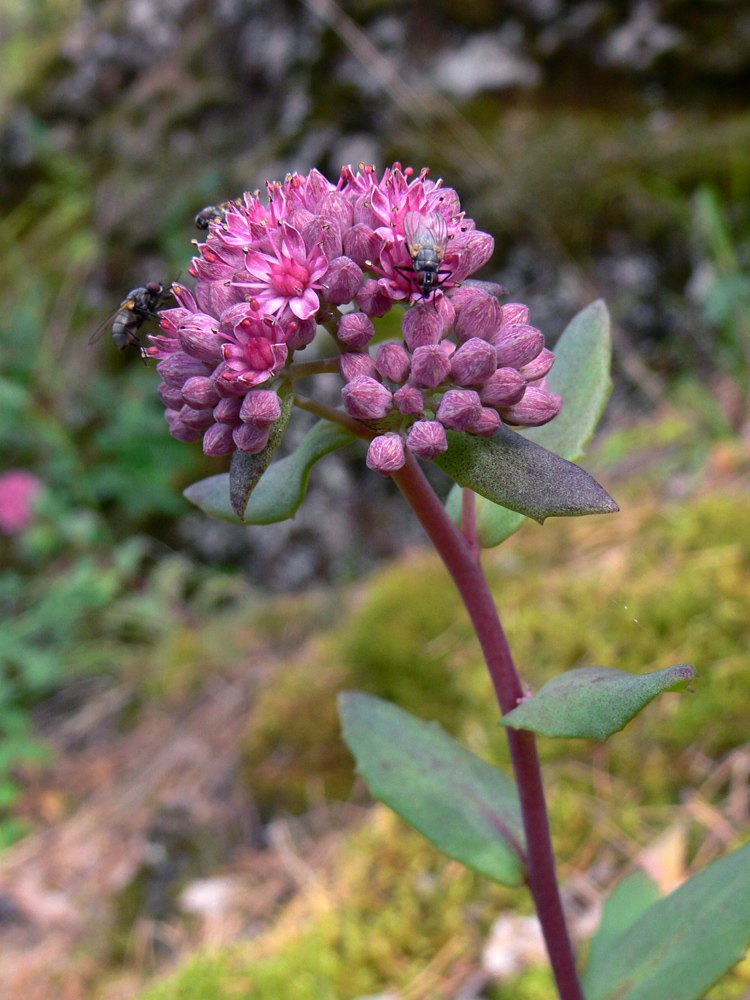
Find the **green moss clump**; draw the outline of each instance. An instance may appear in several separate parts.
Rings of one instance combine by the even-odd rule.
[[[420,553],[401,560],[376,578],[360,605],[339,629],[338,638],[341,659],[350,668],[353,686],[397,703],[422,718],[439,720],[450,732],[457,733],[468,704],[468,690],[461,670],[467,658],[476,664],[479,660],[479,651],[465,612],[452,582],[437,556]]]
[[[251,943],[197,956],[186,964],[178,974],[148,991],[142,1000],[272,1000],[347,1000],[391,988],[408,990],[415,1000],[447,1000],[451,996],[449,971],[456,960],[477,959],[480,946],[498,909],[510,900],[511,893],[487,882],[452,861],[448,863],[430,844],[387,811],[380,808],[362,830],[347,839],[336,856],[336,866],[299,905],[294,905],[275,930]]]
[[[243,748],[244,774],[263,817],[270,817],[280,809],[298,813],[308,808],[312,795],[340,798],[350,794],[354,776],[352,759],[341,741],[336,696],[342,689],[364,690],[395,702],[427,720],[438,718],[445,727],[456,734],[467,712],[472,690],[461,673],[468,658],[472,670],[481,670],[478,648],[452,584],[436,557],[422,553],[404,558],[375,577],[360,603],[325,637],[308,645],[301,660],[294,662],[262,691],[247,730]]]
[[[252,791],[254,800],[262,818],[269,819],[280,812],[301,813],[310,807],[311,801],[327,798],[345,798],[351,790],[354,778],[352,760],[341,739],[337,707],[337,693],[349,685],[350,677],[345,668],[321,654],[315,654],[307,661],[292,664],[273,684],[263,689],[250,719],[243,742],[243,778]]]

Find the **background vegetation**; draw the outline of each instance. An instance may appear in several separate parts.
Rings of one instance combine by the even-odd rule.
[[[624,512],[610,523],[530,525],[488,559],[523,673],[534,687],[562,668],[592,662],[640,670],[693,661],[702,675],[697,697],[665,697],[605,748],[559,743],[544,746],[564,876],[589,905],[664,831],[682,830],[675,865],[698,867],[748,836],[746,749],[748,578],[747,498],[750,325],[750,28],[742,2],[535,3],[249,2],[0,0],[0,470],[27,468],[44,484],[33,524],[22,534],[0,536],[0,883],[0,925],[9,995],[92,997],[355,997],[394,987],[404,997],[456,997],[481,967],[479,955],[497,913],[521,901],[444,862],[399,823],[369,808],[338,736],[334,694],[344,686],[372,690],[444,725],[482,756],[501,762],[504,752],[478,654],[449,584],[431,557],[412,553],[381,567],[422,537],[387,485],[362,474],[361,456],[331,456],[316,470],[310,497],[293,524],[248,530],[208,523],[180,497],[184,485],[221,468],[167,435],[153,371],[106,339],[89,349],[89,336],[133,285],[185,275],[197,209],[314,164],[334,177],[346,161],[425,163],[460,191],[468,212],[497,239],[487,274],[526,302],[551,343],[577,309],[602,294],[614,313],[616,388],[592,462]],[[545,973],[534,967],[507,985],[478,984],[486,997],[542,997]],[[181,783],[168,766],[187,734],[213,753]],[[228,949],[195,960],[162,987],[143,984],[197,947],[214,942]],[[192,909],[182,893],[211,879],[219,910]],[[714,995],[733,997],[745,989],[742,969]],[[65,957],[52,977],[48,948]]]

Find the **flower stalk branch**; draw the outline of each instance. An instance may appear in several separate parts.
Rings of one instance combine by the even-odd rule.
[[[303,378],[316,375],[329,373],[338,374],[340,370],[340,361],[339,357],[335,357],[303,362],[295,362],[287,368],[285,374],[293,381]]]
[[[472,545],[455,526],[414,458],[409,456],[403,467],[393,474],[393,478],[441,556],[457,587],[475,628],[503,714],[514,708],[523,696],[523,690],[486,576]],[[527,851],[527,883],[534,899],[561,1000],[585,1000],[577,973],[573,951],[564,917],[557,879],[540,764],[533,734],[529,731],[506,729],[521,804]]]
[[[295,393],[294,404],[300,408],[340,426],[351,432],[355,436],[368,441],[375,437],[375,432],[367,429],[358,421],[351,417],[344,411],[310,397]]]

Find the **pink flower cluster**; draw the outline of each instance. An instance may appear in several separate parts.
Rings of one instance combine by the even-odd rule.
[[[404,464],[407,449],[422,458],[432,458],[447,448],[446,428],[482,435],[493,435],[502,421],[525,425],[545,423],[558,412],[562,400],[547,390],[543,379],[554,360],[540,332],[528,325],[528,309],[519,305],[501,305],[495,296],[465,280],[491,257],[494,240],[463,215],[456,191],[396,163],[379,180],[373,167],[345,168],[335,186],[316,170],[268,185],[267,200],[257,192],[217,209],[206,240],[188,269],[197,282],[194,293],[182,286],[172,286],[179,306],[160,312],[163,333],[153,337],[149,354],[159,359],[160,391],[172,435],[187,442],[201,438],[207,455],[263,451],[281,408],[271,380],[291,364],[293,353],[311,343],[321,322],[338,335],[344,406],[350,415],[381,431],[369,446],[368,465],[386,475]],[[410,304],[403,317],[403,342],[383,344],[372,357],[367,344],[376,331],[372,320],[387,313],[398,302]],[[417,265],[414,231],[439,234],[426,251],[431,283],[429,295]]]

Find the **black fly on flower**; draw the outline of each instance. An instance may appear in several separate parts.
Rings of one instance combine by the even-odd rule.
[[[235,199],[219,204],[206,206],[201,211],[196,214],[194,221],[197,228],[202,231],[207,231],[211,224],[224,222],[228,211],[241,205],[243,199]]]
[[[426,215],[412,210],[404,216],[403,224],[407,248],[411,257],[411,276],[418,286],[424,298],[429,298],[430,294],[444,283],[451,271],[441,269],[448,243],[448,229],[445,217],[440,212],[433,212]],[[409,269],[397,267],[400,272]]]
[[[160,282],[148,282],[147,284],[131,290],[115,311],[105,320],[100,325],[90,338],[87,344],[92,345],[101,339],[108,327],[110,327],[113,340],[120,350],[130,346],[137,346],[144,361],[148,358],[147,352],[138,335],[140,329],[148,319],[158,319],[157,311],[172,294],[171,288],[166,290]]]

